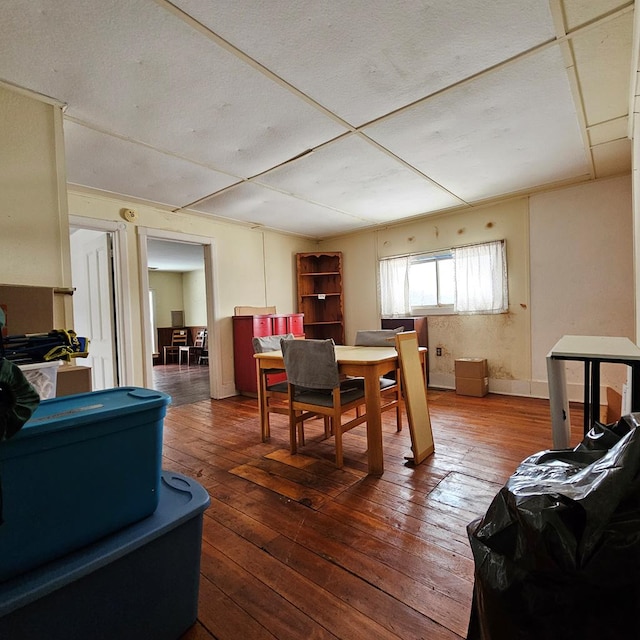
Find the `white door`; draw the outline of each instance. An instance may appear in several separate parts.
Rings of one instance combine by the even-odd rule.
[[[77,335],[89,338],[89,358],[75,358],[75,364],[90,366],[92,370],[93,391],[117,386],[113,291],[113,269],[111,255],[111,238],[110,233],[80,229],[71,233],[72,275],[75,291],[73,296],[74,326]]]

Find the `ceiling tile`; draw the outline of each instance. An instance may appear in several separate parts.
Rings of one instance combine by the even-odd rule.
[[[291,2],[257,2],[250,0],[176,0],[176,4],[214,31],[353,125],[357,126],[426,96],[554,37],[554,30],[547,0],[457,0],[453,2],[408,2],[404,0],[379,0],[335,2],[331,3],[306,0]]]
[[[589,130],[589,138],[591,145],[595,145],[614,140],[625,138],[628,136],[628,117],[624,116],[616,119],[592,126]]]
[[[278,230],[287,230],[293,233],[314,237],[323,237],[365,228],[371,224],[365,220],[290,196],[253,183],[244,183],[191,208],[196,211],[213,214],[219,217],[243,221],[252,224]]]
[[[67,120],[64,125],[67,166],[67,180],[71,183],[142,199],[177,208],[189,204],[236,182],[236,179],[190,162],[92,130]]]
[[[573,43],[577,74],[586,111],[587,124],[591,125],[613,119],[628,113],[630,70],[629,65],[620,65],[618,61],[627,58],[632,45],[633,13],[628,13],[575,36]]]
[[[599,17],[621,8],[629,4],[628,0],[563,0],[564,12],[567,27],[567,31],[571,31],[582,25],[586,24]]]
[[[300,197],[356,215],[373,222],[389,222],[405,217],[461,205],[464,203],[393,158],[356,134],[330,144],[298,160],[261,177],[260,182],[294,194]]]
[[[582,175],[588,173],[585,152],[561,55],[556,46],[504,66],[487,77],[464,84],[367,128],[364,132],[418,168],[450,191],[469,202]]]
[[[597,146],[592,149],[596,178],[599,178],[622,174],[631,172],[632,164],[631,158],[632,146],[630,139],[621,139]]]
[[[43,3],[9,0],[3,3],[3,19],[0,23],[0,68],[4,79],[24,87],[34,89],[68,103],[67,114],[95,126],[243,177],[251,176],[344,132],[344,128],[153,2],[65,0],[49,11],[41,8]]]

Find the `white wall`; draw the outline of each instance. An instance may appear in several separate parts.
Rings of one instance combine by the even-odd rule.
[[[530,196],[530,209],[532,344],[532,378],[536,394],[546,395],[546,355],[562,335],[597,335],[630,337],[635,343],[632,212],[630,176],[624,176]],[[581,400],[582,364],[570,362],[567,366],[567,380],[572,399]],[[602,383],[620,390],[626,375],[626,368],[618,366],[603,366]]]
[[[509,313],[490,316],[431,316],[428,320],[430,355],[429,361],[430,383],[434,386],[453,388],[455,384],[454,360],[461,357],[484,357],[488,359],[491,390],[506,393],[528,394],[530,374],[530,322],[528,266],[528,207],[526,198],[518,198],[509,201],[466,210],[428,217],[375,231],[356,234],[321,243],[323,249],[344,251],[345,316],[347,341],[351,343],[357,330],[378,327],[380,321],[377,298],[377,280],[378,258],[436,250],[460,245],[499,239],[506,240],[509,280]],[[442,357],[435,356],[436,347],[442,348]]]
[[[583,184],[475,208],[425,218],[383,229],[327,240],[320,245],[327,250],[342,250],[344,255],[345,307],[347,342],[352,341],[357,329],[378,327],[379,313],[377,302],[377,257],[435,250],[461,244],[504,238],[507,244],[510,306],[509,313],[492,316],[429,316],[430,381],[433,386],[453,387],[454,383],[454,359],[460,357],[486,357],[489,361],[490,391],[547,397],[546,354],[563,334],[620,335],[635,339],[631,188],[630,175]],[[581,365],[568,365],[571,398],[581,399],[583,374]],[[622,366],[603,366],[603,382],[619,390],[626,373]],[[435,356],[435,347],[442,347],[443,356]]]
[[[183,273],[182,281],[183,299],[183,306],[185,313],[185,322],[186,326],[207,326],[206,290],[204,269],[193,271]]]

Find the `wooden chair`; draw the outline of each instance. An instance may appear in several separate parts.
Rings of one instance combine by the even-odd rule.
[[[171,343],[172,344],[163,346],[163,364],[167,365],[167,355],[175,355],[177,360],[179,354],[179,348],[188,344],[188,333],[186,329],[173,329]]]
[[[290,449],[292,454],[297,454],[297,425],[302,422],[309,413],[327,416],[330,420],[330,432],[335,437],[336,467],[343,468],[343,454],[342,437],[345,432],[366,421],[366,413],[343,422],[342,417],[344,413],[365,403],[364,387],[355,379],[347,379],[341,382],[333,340],[307,340],[297,339],[282,341],[282,351],[288,383]],[[325,437],[327,429],[325,424]]]
[[[399,367],[395,372],[395,378],[391,377],[390,373],[380,378],[381,397],[383,402],[381,406],[381,412],[395,408],[396,412],[396,423],[398,432],[402,431],[402,401],[401,378]],[[362,330],[356,332],[355,346],[385,347],[395,347],[395,343],[396,335],[403,331],[402,327],[391,330]]]
[[[289,415],[288,396],[288,385],[285,372],[279,369],[270,369],[261,371],[261,374],[267,378],[263,389],[264,399],[263,409],[266,413],[267,432],[263,434],[263,438],[267,437],[270,433],[269,414],[274,413]],[[294,334],[280,334],[276,335],[253,337],[252,342],[254,353],[261,353],[280,350],[281,346],[281,340],[294,339]],[[302,429],[301,425],[299,435],[304,445],[304,435]],[[258,380],[258,386],[262,381]]]
[[[187,357],[187,365],[190,366],[192,355],[199,360],[199,358],[204,349],[207,331],[204,329],[198,331],[193,345],[183,345],[179,346],[179,355],[178,360],[179,364],[182,364],[182,356],[184,352]]]
[[[205,334],[203,347],[198,358],[198,365],[208,365],[209,361],[208,344],[208,331],[205,331]]]

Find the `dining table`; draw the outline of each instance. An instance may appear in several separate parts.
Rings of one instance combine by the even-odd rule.
[[[366,415],[367,413],[366,430],[368,450],[368,473],[372,475],[381,475],[384,471],[382,428],[381,393],[379,378],[392,371],[398,373],[398,354],[395,347],[380,347],[335,345],[335,352],[340,375],[364,378]],[[261,432],[263,441],[267,440],[270,436],[265,394],[267,373],[277,369],[284,370],[283,353],[279,350],[255,354],[257,376],[258,398],[260,413]],[[419,347],[423,370],[427,347]]]

